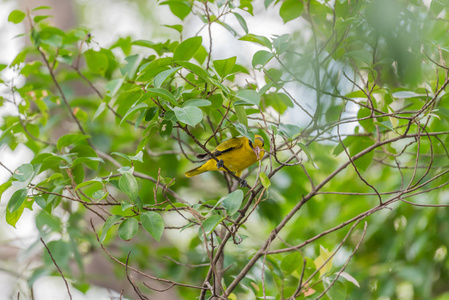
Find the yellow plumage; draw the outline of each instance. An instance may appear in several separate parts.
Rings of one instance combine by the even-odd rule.
[[[253,144],[248,138],[242,137],[232,138],[223,142],[212,151],[211,151],[218,160],[222,160],[224,164],[230,171],[235,172],[236,176],[240,177],[242,171],[250,166],[259,160],[263,158],[264,154],[263,145],[264,145],[264,141],[262,137],[256,134]],[[217,161],[212,158],[202,165],[186,172],[184,176],[191,177],[209,171],[225,171],[225,168],[218,168]],[[201,154],[196,157],[201,158],[207,157],[207,155]]]

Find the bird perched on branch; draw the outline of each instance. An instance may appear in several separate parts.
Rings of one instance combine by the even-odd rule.
[[[263,145],[264,147],[264,140],[260,135],[255,135],[254,143],[245,137],[232,138],[225,141],[220,144],[213,150],[211,152],[215,158],[217,158],[218,162],[206,153],[197,155],[197,159],[210,159],[202,165],[186,172],[184,176],[191,177],[209,171],[225,171],[223,165],[227,167],[230,171],[234,172],[237,177],[241,176],[242,171],[261,159],[263,158],[264,154]],[[244,180],[241,180],[242,185],[245,185]]]

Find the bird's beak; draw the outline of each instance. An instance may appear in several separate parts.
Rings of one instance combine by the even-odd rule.
[[[257,160],[259,160],[259,156],[261,152],[261,149],[257,146],[253,148],[254,153],[256,154]]]

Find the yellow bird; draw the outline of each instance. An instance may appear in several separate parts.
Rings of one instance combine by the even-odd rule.
[[[230,171],[235,172],[236,176],[240,177],[243,170],[247,168],[264,157],[264,149],[263,151],[264,139],[260,136],[255,134],[255,139],[253,144],[247,137],[240,137],[228,139],[220,144],[211,152],[219,161],[218,163],[207,154],[200,154],[195,157],[202,159],[211,158],[202,165],[186,172],[184,176],[191,177],[209,171],[226,171],[222,166],[226,166]]]

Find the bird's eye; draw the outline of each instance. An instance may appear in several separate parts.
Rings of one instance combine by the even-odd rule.
[[[252,140],[249,140],[249,144],[252,149],[254,148],[254,146],[252,142],[250,141]]]

